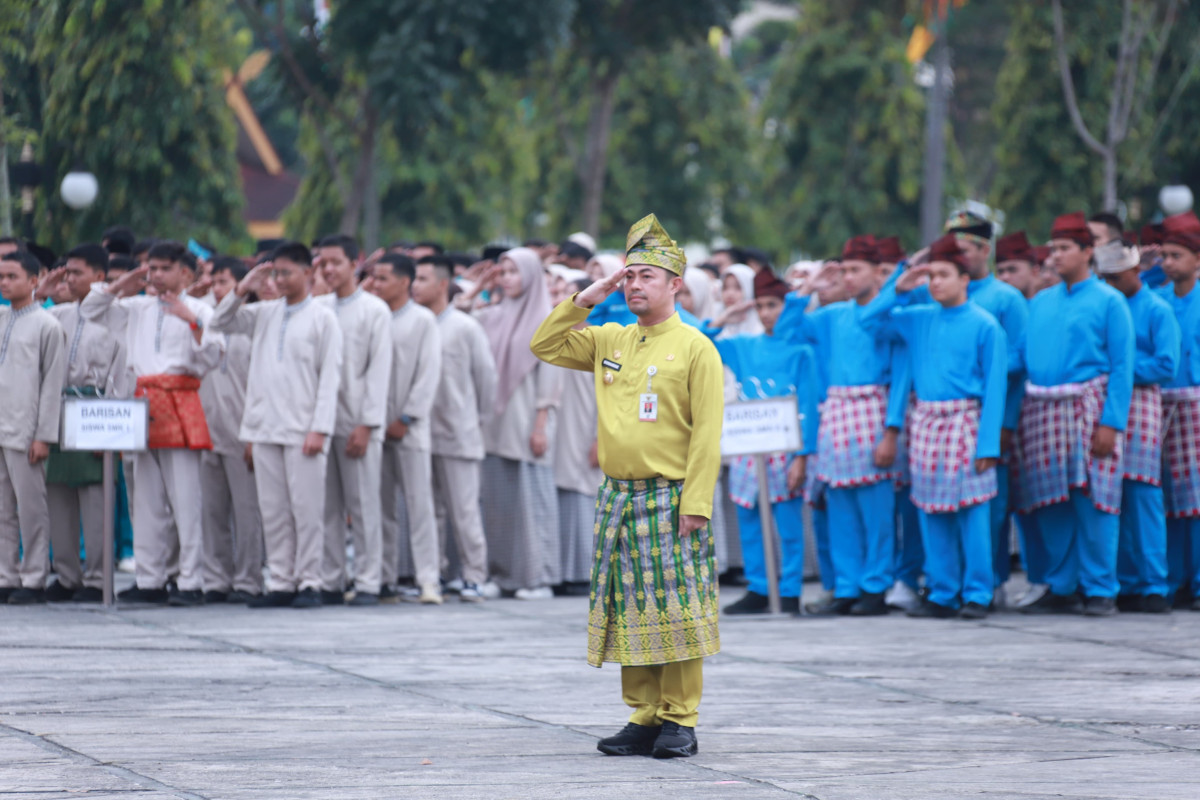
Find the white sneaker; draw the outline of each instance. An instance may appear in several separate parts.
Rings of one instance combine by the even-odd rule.
[[[421,591],[417,587],[411,586],[402,586],[397,588],[397,593],[401,601],[412,603],[420,602]]]
[[[119,560],[116,566],[117,571],[124,573],[132,574],[136,572],[136,564],[133,557],[126,557]]]
[[[470,602],[474,603],[483,602],[485,598],[478,584],[464,582],[460,591],[460,598],[462,602]]]
[[[501,598],[501,591],[499,587],[496,583],[490,581],[479,587],[481,593],[484,598],[493,600]]]
[[[1049,592],[1049,586],[1045,584],[1031,584],[1028,590],[1017,602],[1015,607],[1020,608],[1031,605],[1039,600]]]
[[[444,582],[444,591],[448,593],[460,593],[464,587],[464,582],[460,577]]]
[[[536,588],[523,588],[516,590],[515,595],[516,599],[521,600],[544,600],[553,598],[553,590],[549,587],[540,587]]]
[[[903,581],[896,581],[892,588],[885,594],[885,602],[887,606],[905,611],[915,610],[921,603],[919,595]]]
[[[433,585],[423,585],[419,591],[418,601],[422,604],[433,605],[440,605],[444,602],[439,586]]]

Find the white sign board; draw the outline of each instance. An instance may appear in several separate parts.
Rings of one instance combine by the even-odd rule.
[[[729,404],[725,406],[721,445],[722,456],[749,455],[796,451],[802,447],[802,437],[796,396],[783,397]]]
[[[59,443],[63,451],[141,451],[148,447],[148,402],[144,399],[112,399],[67,396],[63,398],[62,436]]]

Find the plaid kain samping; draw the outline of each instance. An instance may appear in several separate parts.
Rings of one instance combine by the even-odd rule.
[[[1200,517],[1200,386],[1163,389],[1162,396],[1164,417],[1163,430],[1163,476],[1164,503],[1167,516],[1173,519]]]
[[[1162,424],[1163,420],[1161,391],[1158,385],[1135,386],[1133,390],[1129,417],[1126,427],[1122,468],[1123,478],[1156,486],[1161,486],[1162,460]]]
[[[832,488],[860,487],[898,478],[901,470],[895,465],[884,470],[874,465],[875,449],[884,431],[889,388],[882,385],[830,386],[823,408],[818,438],[818,449],[820,456],[818,477]]]
[[[998,493],[996,470],[992,468],[977,474],[974,467],[977,449],[980,405],[976,398],[946,401],[919,402],[915,408],[909,432],[910,440],[909,456],[912,479],[911,500],[917,507],[928,513],[948,513],[991,500]]]

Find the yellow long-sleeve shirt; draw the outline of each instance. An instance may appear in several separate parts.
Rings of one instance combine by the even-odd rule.
[[[683,482],[680,513],[711,518],[713,495],[720,467],[720,440],[723,421],[723,368],[718,352],[705,335],[683,323],[677,313],[655,327],[609,324],[572,331],[572,327],[587,318],[590,309],[575,306],[573,297],[562,302],[543,322],[530,341],[533,354],[552,365],[593,372],[598,411],[598,450],[600,466],[607,476],[621,481],[660,477]],[[639,421],[640,396],[648,392],[658,397],[656,422]]]

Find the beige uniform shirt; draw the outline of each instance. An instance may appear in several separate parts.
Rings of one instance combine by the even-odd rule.
[[[80,312],[84,319],[101,325],[123,342],[126,363],[134,378],[149,375],[172,374],[202,378],[218,365],[225,346],[224,336],[211,329],[212,309],[197,299],[182,294],[180,298],[203,325],[201,340],[197,342],[188,323],[165,311],[163,304],[155,297],[141,296],[119,299],[97,284],[81,303]]]
[[[435,315],[428,309],[411,300],[391,314],[392,362],[387,418],[388,424],[405,416],[411,419],[407,433],[400,443],[401,449],[430,451],[432,442],[432,424],[430,418],[442,371],[442,352],[441,337]]]
[[[15,312],[8,306],[0,307],[0,447],[24,451],[28,449],[34,440],[57,444],[59,437],[61,398],[66,366],[65,337],[62,327],[52,315],[35,303]]]
[[[217,367],[204,378],[199,391],[215,453],[228,456],[241,456],[245,450],[240,438],[240,429],[244,411],[251,356],[251,339],[248,334],[226,334],[226,349]]]
[[[343,353],[335,436],[348,436],[354,428],[364,425],[372,429],[371,438],[382,442],[384,432],[392,357],[391,317],[390,310],[384,302],[360,288],[345,298],[339,298],[334,294],[323,295],[314,299],[334,311],[342,333]]]
[[[592,467],[589,458],[591,449],[597,438],[597,408],[593,375],[575,370],[563,370],[563,381],[561,401],[557,414],[558,420],[556,435],[554,442],[556,484],[558,488],[594,496],[603,480],[603,472],[598,466]]]
[[[562,370],[544,363],[539,363],[520,383],[501,414],[491,416],[485,427],[485,449],[488,454],[541,465],[548,465],[552,463],[556,429],[555,410],[559,404],[563,374]],[[549,410],[545,433],[550,445],[544,455],[539,458],[533,455],[530,444],[537,412],[543,409]]]
[[[66,346],[66,368],[64,385],[68,387],[94,387],[100,394],[114,396],[122,386],[122,373],[125,367],[118,338],[102,326],[84,319],[80,312],[80,302],[53,305],[48,311],[58,320],[64,331]]]
[[[230,334],[245,334],[251,337],[248,381],[239,437],[244,442],[301,447],[309,431],[332,436],[336,419],[342,355],[341,333],[333,310],[311,297],[290,307],[284,299],[248,304],[231,291],[218,307],[212,321],[213,329]]]
[[[478,322],[468,315],[450,306],[437,316],[442,346],[442,372],[432,413],[432,452],[437,455],[482,461],[485,455],[483,427],[492,410],[497,378],[495,364],[486,335]]]

